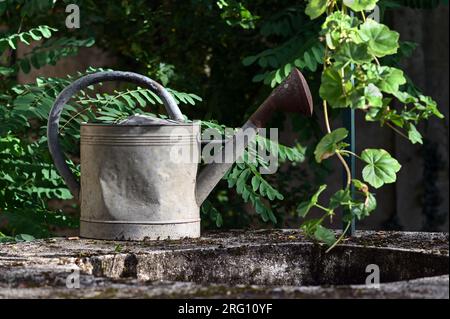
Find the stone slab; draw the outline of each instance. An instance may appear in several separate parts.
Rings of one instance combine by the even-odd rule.
[[[448,258],[449,254],[448,233],[379,232],[359,231],[355,237],[347,240],[329,254],[325,253],[326,247],[308,240],[298,230],[265,230],[261,231],[233,231],[209,233],[198,239],[187,239],[176,241],[127,242],[57,238],[18,243],[0,244],[0,298],[444,298],[449,299]],[[367,263],[373,261],[380,264],[382,282],[378,288],[366,285],[363,280],[367,275],[364,271]],[[80,288],[67,288],[67,279],[75,269],[79,270]]]

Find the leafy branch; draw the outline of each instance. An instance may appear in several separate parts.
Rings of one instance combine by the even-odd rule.
[[[402,70],[395,67],[382,65],[380,59],[397,53],[400,46],[399,41],[400,35],[383,24],[367,18],[365,13],[374,9],[379,0],[309,0],[305,12],[313,19],[326,15],[321,28],[320,39],[325,45],[323,68],[319,93],[323,101],[324,116],[327,133],[318,143],[314,152],[315,158],[318,163],[331,157],[336,156],[345,168],[347,179],[346,187],[333,195],[327,206],[318,203],[319,196],[327,187],[323,184],[310,200],[300,203],[296,211],[303,219],[314,206],[324,212],[322,218],[305,221],[302,227],[306,234],[329,245],[331,249],[341,241],[353,220],[367,217],[376,207],[375,195],[370,193],[368,185],[377,189],[385,184],[394,183],[401,166],[385,149],[364,149],[360,156],[345,149],[348,145],[344,141],[349,132],[344,128],[331,129],[328,108],[338,109],[349,108],[363,111],[367,121],[378,121],[382,126],[386,125],[414,143],[422,143],[422,137],[416,126],[420,120],[426,120],[432,116],[442,118],[435,101],[417,91],[407,90],[407,80]],[[347,225],[342,235],[337,240],[332,231],[321,226],[326,216],[332,220],[335,210],[340,207],[348,212],[343,218]],[[352,178],[349,167],[344,158],[346,156],[353,156],[365,164],[362,173],[362,178],[367,184]],[[353,184],[358,191],[353,197],[349,188]],[[401,104],[400,109],[396,108],[396,104]],[[349,15],[352,10],[356,15]]]

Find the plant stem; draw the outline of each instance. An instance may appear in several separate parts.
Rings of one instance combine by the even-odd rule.
[[[324,210],[324,211],[328,213],[326,214],[330,214],[331,211],[333,211],[329,209],[325,207],[324,207],[321,205],[316,203],[315,206],[320,209]]]
[[[81,110],[75,114],[70,117],[67,121],[66,123],[65,123],[61,126],[60,131],[63,131],[67,125],[79,115],[85,112],[86,111],[87,111],[93,107],[93,105],[89,107]]]
[[[351,225],[351,222],[348,222],[345,229],[344,230],[341,235],[332,246],[329,247],[326,251],[326,253],[328,253],[342,241]]]
[[[378,67],[381,67],[381,63],[380,63],[378,58],[375,56],[373,56],[374,59]]]
[[[387,121],[383,123],[386,123],[386,125],[400,135],[408,140],[409,140],[409,137],[407,136],[401,131],[391,124],[391,122]],[[366,112],[368,111],[364,110],[365,113],[368,113]],[[369,105],[368,107],[370,107]]]
[[[346,187],[347,189],[351,186],[351,182],[352,178],[351,171],[347,163],[341,154],[337,153],[336,154],[337,156],[341,162],[344,167],[344,168],[346,172],[347,179],[346,183]]]
[[[323,100],[323,107],[325,123],[326,127],[327,133],[331,133],[331,128],[328,113],[328,109],[326,100]]]
[[[397,133],[403,137],[409,140],[409,137],[407,136],[402,132],[393,126],[391,123],[387,122],[386,121],[386,125],[396,132]]]
[[[350,188],[352,176],[351,175],[351,171],[347,163],[340,153],[336,153],[337,156],[341,162],[346,172],[347,179],[346,182],[346,188]],[[328,108],[326,100],[324,100],[323,103],[324,116],[325,120],[326,128],[328,133],[331,133],[331,128],[328,113]]]
[[[348,154],[357,158],[361,160],[362,160],[360,156],[359,156],[353,152],[346,150],[340,150],[337,152]]]

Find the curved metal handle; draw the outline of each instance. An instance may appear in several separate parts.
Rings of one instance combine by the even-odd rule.
[[[184,120],[183,116],[174,99],[166,89],[160,84],[142,75],[130,72],[114,71],[102,72],[87,75],[78,79],[64,89],[58,96],[50,112],[47,130],[48,146],[55,165],[58,171],[63,178],[73,196],[78,200],[80,193],[80,184],[73,175],[65,161],[58,139],[59,127],[59,122],[64,105],[79,91],[84,89],[89,86],[97,83],[109,81],[125,81],[141,85],[151,90],[161,98],[168,114],[171,119],[180,121]]]

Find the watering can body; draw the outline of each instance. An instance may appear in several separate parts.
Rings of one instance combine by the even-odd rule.
[[[312,100],[306,81],[298,70],[294,70],[291,74],[263,103],[236,134],[224,141],[222,150],[214,156],[214,162],[197,172],[201,150],[200,129],[199,123],[186,121],[172,96],[158,83],[144,76],[130,72],[112,71],[86,75],[65,88],[56,99],[49,116],[47,131],[48,146],[56,167],[66,183],[75,199],[81,202],[80,235],[87,238],[122,240],[147,240],[190,238],[200,237],[200,206],[223,176],[233,166],[233,161],[243,154],[234,154],[231,161],[224,161],[222,151],[239,141],[244,141],[244,147],[256,137],[258,129],[263,127],[274,112],[280,111],[295,112],[310,116],[312,112]],[[80,91],[94,84],[107,81],[126,81],[141,85],[150,90],[160,97],[169,116],[169,120],[149,118],[135,120],[133,117],[118,124],[105,124],[83,123],[81,127],[80,155],[81,159],[81,181],[79,182],[68,167],[58,140],[60,119],[63,108],[70,99]]]
[[[81,125],[81,199],[80,236],[90,238],[133,240],[178,239],[184,237],[200,237],[200,215],[195,193],[198,161],[193,158],[192,160],[174,161],[170,159],[178,154],[200,154],[200,125],[193,124],[119,125],[85,124]]]

